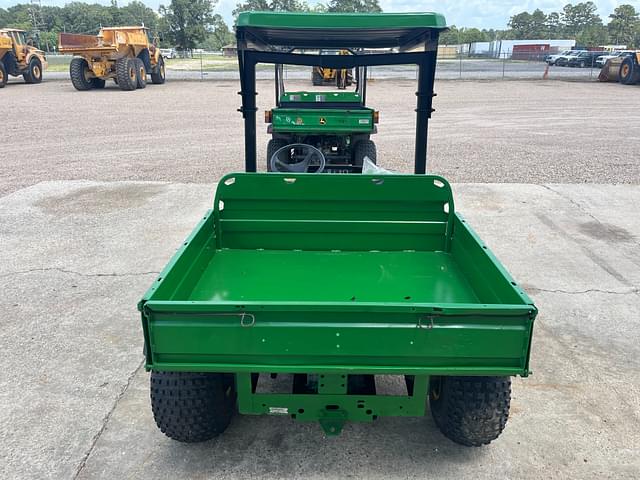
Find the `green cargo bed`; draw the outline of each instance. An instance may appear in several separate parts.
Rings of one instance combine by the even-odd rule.
[[[455,210],[450,188],[445,180],[437,176],[300,175],[239,173],[226,176],[219,184],[213,210],[207,214],[139,304],[145,335],[147,368],[157,370],[228,372],[341,372],[377,374],[394,373],[425,375],[527,375],[531,333],[536,309],[525,294]]]

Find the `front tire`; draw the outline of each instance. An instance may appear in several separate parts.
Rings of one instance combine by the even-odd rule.
[[[318,86],[323,85],[323,81],[324,81],[322,74],[319,72],[314,68],[312,71],[312,85],[314,86]]]
[[[165,65],[164,60],[162,56],[160,56],[157,64],[152,71],[151,75],[152,83],[155,84],[164,84],[166,80],[165,71]]]
[[[70,76],[73,86],[80,91],[86,91],[93,88],[92,80],[89,76],[90,72],[88,62],[84,58],[76,57],[71,60],[70,67]]]
[[[432,415],[436,424],[444,435],[456,443],[467,446],[480,446],[488,444],[499,436],[505,427],[509,415],[511,384],[510,377],[464,377],[432,377],[429,390],[429,401]]]
[[[27,70],[23,75],[25,82],[29,84],[34,84],[41,83],[42,79],[42,64],[39,58],[33,56],[30,61],[28,65]]]
[[[626,57],[622,62],[620,66],[619,75],[620,83],[627,85],[632,85],[638,82],[640,78],[640,69],[636,66],[633,57]]]
[[[7,72],[3,62],[0,59],[0,88],[4,88],[7,82]]]
[[[207,441],[219,435],[227,428],[235,411],[236,395],[233,374],[151,371],[150,392],[153,415],[158,428],[168,437],[181,442],[191,443]]]
[[[128,91],[135,90],[137,86],[137,70],[136,59],[125,57],[126,58],[121,58],[116,61],[116,76],[118,85],[121,90]]]

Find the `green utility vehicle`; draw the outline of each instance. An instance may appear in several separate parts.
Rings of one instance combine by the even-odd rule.
[[[529,357],[536,307],[455,209],[451,189],[445,178],[423,174],[426,167],[426,129],[431,110],[438,35],[445,27],[444,18],[436,14],[326,14],[240,13],[237,26],[245,129],[245,173],[229,173],[219,183],[212,207],[138,304],[142,319],[147,369],[151,371],[151,402],[156,424],[168,437],[185,442],[205,441],[222,433],[236,414],[285,416],[302,422],[317,421],[327,435],[339,434],[347,421],[370,422],[382,416],[424,416],[427,397],[435,423],[447,437],[463,445],[478,446],[496,439],[505,426],[509,411],[511,376],[529,374]],[[255,65],[260,62],[313,66],[328,59],[293,51],[297,48],[394,48],[387,53],[335,56],[325,65],[335,69],[387,64],[418,64],[417,122],[415,175],[315,175],[310,161],[302,173],[256,173]],[[384,385],[400,385],[402,391],[387,395]],[[310,146],[309,151],[322,160],[324,155]]]
[[[378,112],[366,106],[367,67],[363,65],[356,69],[355,91],[299,91],[291,92],[285,90],[282,64],[275,64],[276,107],[265,111],[265,122],[269,124],[267,130],[272,137],[267,146],[267,170],[274,172],[291,172],[312,171],[316,173],[361,173],[365,157],[375,164],[377,159],[376,145],[369,137],[377,132]],[[331,72],[337,77],[337,87],[343,90],[350,84],[351,69],[314,66],[314,71]],[[323,49],[318,52],[322,58],[358,54],[348,49]],[[307,164],[301,162],[306,158],[314,168],[306,170]],[[322,152],[324,163],[316,151]],[[314,29],[314,35],[320,34]]]
[[[325,159],[323,167],[318,155],[312,158],[313,172],[344,173],[361,172],[365,157],[376,163],[377,156],[375,143],[370,140],[370,135],[377,132],[375,124],[378,120],[378,112],[364,106],[362,93],[356,92],[300,92],[283,92],[278,100],[278,106],[265,113],[265,120],[269,122],[268,132],[274,137],[267,144],[267,170],[276,172],[305,171],[306,165],[301,162],[310,150],[306,145],[310,145],[321,151]]]

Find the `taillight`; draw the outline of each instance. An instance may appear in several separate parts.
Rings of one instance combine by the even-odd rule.
[[[373,123],[375,123],[375,124],[379,123],[379,113],[378,111],[374,111],[373,114]]]
[[[267,110],[266,112],[265,110],[265,123],[272,123],[272,112],[271,110]]]

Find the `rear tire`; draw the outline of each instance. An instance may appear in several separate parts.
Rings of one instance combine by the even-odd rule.
[[[510,377],[446,377],[432,377],[429,390],[429,399],[431,411],[436,424],[444,435],[456,443],[467,446],[480,446],[488,444],[499,436],[505,427],[509,415],[511,384]]]
[[[164,84],[166,80],[165,71],[165,65],[164,60],[162,56],[160,56],[158,62],[156,66],[152,71],[151,75],[152,83],[155,84]]]
[[[7,82],[7,72],[3,62],[0,59],[0,88],[4,88]]]
[[[354,149],[353,161],[355,166],[362,167],[364,162],[364,158],[367,157],[375,164],[377,164],[377,153],[376,146],[374,142],[370,140],[362,140],[357,142]]]
[[[42,64],[39,58],[33,56],[30,61],[28,65],[27,70],[23,75],[25,82],[29,84],[34,84],[41,83],[42,79]]]
[[[144,63],[141,58],[135,58],[136,66],[136,83],[138,89],[144,89],[146,86],[146,79],[147,75],[146,70]]]
[[[128,91],[135,90],[137,86],[137,70],[136,59],[127,57],[116,60],[116,76],[118,84],[121,90]]]
[[[290,143],[283,139],[272,139],[268,141],[267,148],[267,157],[266,159],[267,171],[271,171],[270,164],[271,158],[276,151]]]
[[[71,60],[70,67],[70,76],[73,86],[80,91],[86,91],[93,88],[93,83],[91,78],[87,78],[90,72],[88,62],[84,58],[76,57]]]
[[[236,394],[233,374],[151,371],[150,392],[153,415],[158,428],[167,436],[177,441],[191,443],[209,440],[219,435],[227,428],[235,411]]]

